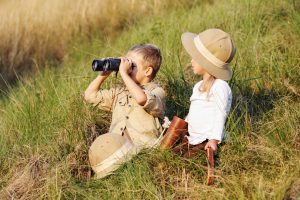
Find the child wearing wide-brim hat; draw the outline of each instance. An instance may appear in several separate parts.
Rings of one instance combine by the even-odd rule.
[[[189,113],[186,119],[188,123],[188,129],[189,137],[187,135],[188,143],[192,145],[197,145],[207,141],[203,149],[211,148],[215,152],[217,149],[217,145],[222,141],[224,134],[224,127],[227,116],[230,110],[232,99],[232,94],[231,89],[225,80],[231,79],[232,73],[229,66],[235,54],[236,50],[229,34],[219,29],[208,29],[197,35],[192,33],[185,33],[181,35],[182,43],[185,49],[192,58],[191,62],[194,73],[202,77],[202,80],[195,84],[192,95],[190,98],[191,103],[190,106]]]
[[[231,79],[232,73],[229,66],[235,54],[236,50],[229,34],[219,29],[208,29],[198,34],[187,32],[182,34],[181,38],[184,48],[191,57],[191,64],[194,74],[198,75],[203,78],[193,86],[193,93],[190,99],[190,106],[188,115],[185,120],[188,124],[186,137],[182,140],[182,144],[176,147],[178,151],[185,156],[189,157],[196,154],[199,149],[206,149],[210,148],[215,152],[219,143],[221,143],[224,135],[224,127],[227,116],[230,110],[232,99],[232,94],[231,89],[226,81]],[[165,149],[172,146],[169,142],[175,142],[174,138],[168,132],[162,142],[161,147]]]
[[[229,34],[219,29],[208,29],[198,34],[188,32],[183,33],[181,37],[182,43],[186,51],[191,57],[191,65],[194,73],[202,77],[201,81],[197,82],[193,88],[193,93],[190,99],[190,106],[188,115],[185,121],[175,116],[172,121],[169,128],[160,145],[161,149],[165,149],[172,148],[177,140],[181,140],[181,143],[172,150],[177,153],[186,157],[191,157],[197,154],[201,150],[206,150],[208,159],[208,173],[206,183],[209,185],[213,183],[214,172],[214,154],[217,150],[219,142],[221,144],[224,134],[224,127],[227,116],[230,110],[232,99],[232,94],[231,89],[226,81],[231,79],[232,73],[229,66],[235,54],[236,50]]]

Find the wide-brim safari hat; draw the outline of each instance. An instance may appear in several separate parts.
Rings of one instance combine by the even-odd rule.
[[[138,153],[138,152],[135,146],[129,138],[118,134],[108,133],[99,136],[92,144],[89,151],[89,159],[91,166],[93,170],[96,174],[96,178],[102,178],[110,174],[114,171],[123,163],[131,159],[132,156]]]
[[[229,34],[219,29],[208,29],[198,34],[187,32],[183,33],[181,37],[182,43],[184,47],[190,56],[209,73],[219,79],[228,80],[232,78],[232,73],[229,65],[233,58],[235,54],[236,50],[232,41]]]

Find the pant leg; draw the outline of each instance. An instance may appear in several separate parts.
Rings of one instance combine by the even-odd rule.
[[[172,152],[180,156],[184,155],[188,150],[189,146],[188,141],[184,141],[182,142],[176,146],[172,149]]]
[[[184,157],[189,158],[196,156],[199,152],[200,150],[204,150],[204,148],[207,142],[205,141],[199,144],[195,145],[188,144],[188,149],[183,155]]]

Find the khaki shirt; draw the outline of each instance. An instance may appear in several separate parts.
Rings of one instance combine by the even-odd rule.
[[[154,83],[150,82],[145,85],[141,86],[147,96],[147,100],[144,106],[139,105],[129,92],[127,88],[112,88],[108,90],[106,89],[100,90],[96,93],[86,98],[87,102],[91,103],[101,109],[112,112],[112,120],[110,128],[108,133],[126,134],[138,148],[146,147],[150,147],[156,142],[158,137],[162,131],[162,128],[159,121],[159,118],[162,119],[164,114],[165,108],[165,92],[161,87]]]

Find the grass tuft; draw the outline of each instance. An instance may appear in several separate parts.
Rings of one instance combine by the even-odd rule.
[[[298,1],[261,1],[257,0],[203,1],[176,1],[176,5],[171,5],[173,1],[150,1],[145,3],[149,13],[144,13],[138,2],[110,6],[108,12],[121,12],[133,3],[136,14],[126,21],[128,13],[107,19],[112,29],[96,34],[100,21],[86,21],[97,16],[97,12],[83,12],[82,10],[99,8],[95,2],[79,1],[71,5],[54,1],[52,12],[48,2],[41,3],[34,0],[31,8],[49,8],[49,12],[57,13],[52,21],[59,19],[65,26],[57,25],[62,29],[56,29],[47,39],[36,42],[36,36],[28,41],[17,35],[9,34],[18,43],[10,43],[8,39],[3,40],[0,44],[7,43],[7,47],[19,49],[19,53],[13,54],[33,61],[38,58],[36,52],[41,52],[47,58],[55,54],[46,44],[57,47],[66,41],[61,65],[57,68],[53,68],[55,59],[36,65],[39,69],[34,76],[25,79],[19,78],[16,85],[0,97],[0,198],[31,199],[207,199],[295,199],[299,198],[300,159],[299,154],[300,141],[299,130],[300,108],[299,93],[300,15]],[[163,64],[156,80],[167,90],[167,108],[166,115],[171,119],[175,114],[182,118],[188,113],[190,96],[193,85],[200,79],[191,73],[189,66],[190,59],[181,45],[180,38],[181,33],[188,31],[197,33],[211,27],[221,28],[231,34],[237,48],[237,54],[232,64],[234,75],[229,83],[233,92],[233,105],[226,124],[226,131],[230,133],[219,150],[216,166],[216,177],[214,186],[205,186],[206,164],[204,153],[190,159],[184,159],[171,153],[157,150],[145,150],[123,165],[112,175],[100,180],[94,179],[87,160],[88,149],[93,140],[99,135],[107,132],[110,122],[110,113],[102,112],[83,103],[81,94],[96,75],[91,69],[91,61],[95,58],[124,55],[131,46],[138,43],[154,43],[161,48],[163,56]],[[122,83],[119,77],[111,76],[105,83],[104,87],[108,88]],[[32,23],[32,31],[49,30],[42,26],[50,26],[50,19],[49,23],[43,25]],[[33,50],[28,50],[28,54],[21,48],[26,42],[33,45]],[[1,8],[12,8],[16,4],[0,1]],[[14,18],[15,14],[8,15],[8,9],[3,16]],[[16,56],[13,62],[24,62]],[[127,27],[117,27],[118,22]],[[65,27],[76,28],[64,31]],[[60,18],[62,11],[66,18]]]

